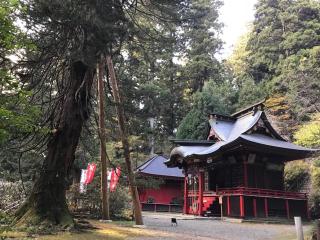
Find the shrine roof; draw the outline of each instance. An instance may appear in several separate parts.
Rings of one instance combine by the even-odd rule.
[[[318,151],[317,149],[312,149],[299,146],[289,142],[272,138],[272,137],[260,134],[242,134],[238,137],[230,141],[220,141],[216,143],[211,146],[180,146],[173,149],[171,153],[170,159],[165,162],[169,166],[178,166],[177,161],[181,161],[182,159],[195,158],[213,157],[224,152],[224,151],[229,150],[238,146],[245,146],[248,150],[267,152],[284,156],[286,160],[294,160],[303,158],[312,153]]]
[[[246,146],[246,148],[255,151],[270,153],[275,153],[284,156],[284,160],[290,160],[301,159],[318,150],[306,148],[291,143],[282,138],[271,125],[263,111],[263,102],[260,102],[234,114],[233,113],[229,119],[225,116],[211,114],[209,122],[211,129],[208,139],[213,136],[218,140],[209,146],[209,141],[205,144],[194,144],[189,140],[188,144],[184,144],[182,140],[175,140],[180,146],[173,149],[170,155],[170,159],[165,163],[169,166],[181,166],[183,159],[188,158],[197,158],[213,156],[235,148]],[[262,134],[256,130],[262,127],[264,129],[264,133]]]
[[[160,155],[156,155],[151,158],[138,167],[137,167],[136,171],[139,173],[149,175],[159,176],[168,177],[178,178],[182,178],[185,176],[182,174],[182,170],[177,167],[175,168],[169,168],[165,165],[165,161],[169,159],[164,156]]]

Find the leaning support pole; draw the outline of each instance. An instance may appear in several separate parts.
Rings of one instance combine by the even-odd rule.
[[[130,158],[129,145],[127,133],[125,125],[125,118],[123,106],[119,91],[118,85],[112,61],[111,56],[106,57],[108,69],[110,76],[110,81],[112,89],[114,101],[116,105],[116,107],[118,118],[118,122],[120,131],[121,139],[124,151],[125,162],[126,164],[129,183],[130,189],[132,195],[132,199],[134,207],[135,221],[137,225],[143,225],[143,223],[140,203],[134,175],[133,172]]]
[[[99,129],[100,149],[101,171],[101,186],[102,208],[102,219],[106,220],[110,220],[109,205],[108,187],[107,176],[107,169],[109,166],[107,159],[106,148],[106,143],[105,120],[105,105],[104,107],[105,99],[104,93],[103,74],[103,64],[102,58],[97,65],[97,75],[98,87],[99,109]]]

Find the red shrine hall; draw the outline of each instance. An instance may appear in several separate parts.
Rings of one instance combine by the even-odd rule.
[[[170,158],[165,164],[169,167],[178,167],[183,169],[185,175],[184,188],[184,202],[183,213],[210,216],[219,216],[247,218],[261,218],[278,217],[293,218],[293,216],[300,216],[305,219],[309,218],[308,211],[307,194],[300,192],[290,192],[284,190],[284,166],[286,162],[304,158],[316,151],[302,147],[289,142],[282,138],[271,125],[266,116],[263,103],[261,102],[229,116],[225,116],[211,113],[209,119],[210,129],[207,140],[172,140],[179,145],[172,150]]]
[[[147,211],[177,212],[181,212],[182,210],[183,194],[184,176],[181,169],[177,168],[169,168],[163,163],[169,159],[161,155],[155,155],[140,166],[136,170],[138,176],[146,178],[147,182],[149,177],[162,180],[162,184],[157,188],[148,187],[146,188],[138,188],[139,196],[142,207],[142,210]]]

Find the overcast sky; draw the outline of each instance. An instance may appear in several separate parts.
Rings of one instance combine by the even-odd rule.
[[[254,17],[254,6],[257,0],[224,0],[224,6],[220,10],[220,21],[225,24],[223,31],[222,39],[225,43],[224,48],[221,52],[221,56],[218,58],[225,58],[229,56],[232,52],[233,46],[237,41],[240,36],[246,32],[247,27],[248,23],[252,22]]]

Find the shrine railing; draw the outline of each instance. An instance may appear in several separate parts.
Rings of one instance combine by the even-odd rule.
[[[153,203],[141,202],[141,206],[143,211],[147,211],[162,212],[175,212],[179,213],[182,212],[182,205],[178,204],[171,204]]]
[[[307,197],[307,193],[299,192],[292,192],[276,190],[268,189],[253,188],[241,187],[236,187],[234,188],[217,188],[216,191],[204,191],[203,196],[208,196],[233,195],[240,195],[255,196],[279,198],[285,198],[302,199],[306,199]],[[190,191],[189,189],[188,193],[188,197],[195,197],[199,195],[198,191]]]
[[[218,188],[217,193],[217,195],[233,195],[237,194],[246,195],[254,195],[263,196],[276,197],[297,198],[304,199],[308,198],[306,193],[296,192],[291,192],[276,190],[267,189],[251,188],[242,187],[238,187],[236,188]]]

